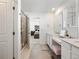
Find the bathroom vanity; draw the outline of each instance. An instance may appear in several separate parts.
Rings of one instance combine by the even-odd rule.
[[[79,40],[77,39],[64,38],[59,38],[61,37],[54,36],[52,40],[59,44],[60,46],[61,44],[61,59],[79,59]]]
[[[79,35],[79,0],[72,0],[72,3],[71,0],[66,4],[66,5],[63,10],[62,12],[57,15],[57,19],[55,19],[55,24],[52,25],[54,25],[54,29],[53,29],[55,33],[55,34],[59,34],[57,35],[51,35],[49,34],[45,37],[47,37],[47,43],[49,46],[53,51],[58,49],[59,48],[55,49],[54,48],[56,47],[55,43],[57,43],[60,47],[61,45],[61,59],[79,59],[79,39],[78,41]],[[64,38],[58,37],[60,36],[60,32],[63,30],[64,30],[68,33],[65,34],[68,34],[63,36],[68,36]],[[71,38],[68,38],[69,37]],[[75,39],[76,38],[78,39]]]
[[[61,52],[62,56],[62,59],[79,59],[79,41],[76,39],[63,39],[62,41],[61,48],[62,54]]]
[[[62,50],[61,54],[62,58],[60,59],[79,59],[79,40],[74,38],[79,38],[79,24],[78,26],[79,22],[78,19],[79,21],[78,17],[79,19],[79,6],[78,8],[79,4],[79,0],[72,0],[71,4],[70,1],[66,7],[65,6],[63,17],[64,15],[63,19],[64,18],[63,20],[65,20],[66,24],[64,24],[65,26],[66,31],[67,30],[70,37],[75,37],[73,38],[68,39],[70,38],[66,38],[62,39],[61,46],[61,52]]]

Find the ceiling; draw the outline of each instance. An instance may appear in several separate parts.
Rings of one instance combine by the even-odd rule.
[[[60,6],[66,2],[68,0],[22,0],[22,10],[25,12],[34,12],[39,13],[37,12],[41,13],[45,13],[51,11],[52,8],[56,8]]]

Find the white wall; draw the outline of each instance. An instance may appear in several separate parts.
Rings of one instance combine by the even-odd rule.
[[[34,31],[35,29],[35,27],[33,26],[38,25],[40,26],[40,25],[39,21],[30,21],[30,31]]]
[[[40,39],[41,39],[40,43],[45,44],[46,42],[46,14],[42,14],[44,15],[41,15],[40,26]]]
[[[30,31],[33,30],[35,30],[35,27],[33,26],[38,25],[40,26],[40,19],[36,18],[40,16],[34,15],[29,15],[30,23]]]

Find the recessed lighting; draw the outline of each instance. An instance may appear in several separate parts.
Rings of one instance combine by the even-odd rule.
[[[52,11],[55,11],[55,8],[52,8]]]
[[[58,8],[57,12],[56,10],[56,15],[60,14],[63,10],[63,8]]]

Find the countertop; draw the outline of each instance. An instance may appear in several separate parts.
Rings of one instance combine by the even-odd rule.
[[[54,35],[56,36],[53,36],[53,40],[59,44],[60,46],[62,42],[63,41],[64,41],[78,48],[79,48],[79,39],[73,38],[62,38],[58,36]]]
[[[59,44],[60,46],[61,44],[61,40],[62,42],[61,38],[60,38],[57,36],[53,36],[53,40]]]
[[[62,40],[66,39],[70,39],[66,37],[64,38],[63,38],[57,35],[54,35],[53,38],[53,40],[59,44],[60,46],[61,44]]]
[[[61,39],[64,41],[78,48],[79,48],[79,39]]]

